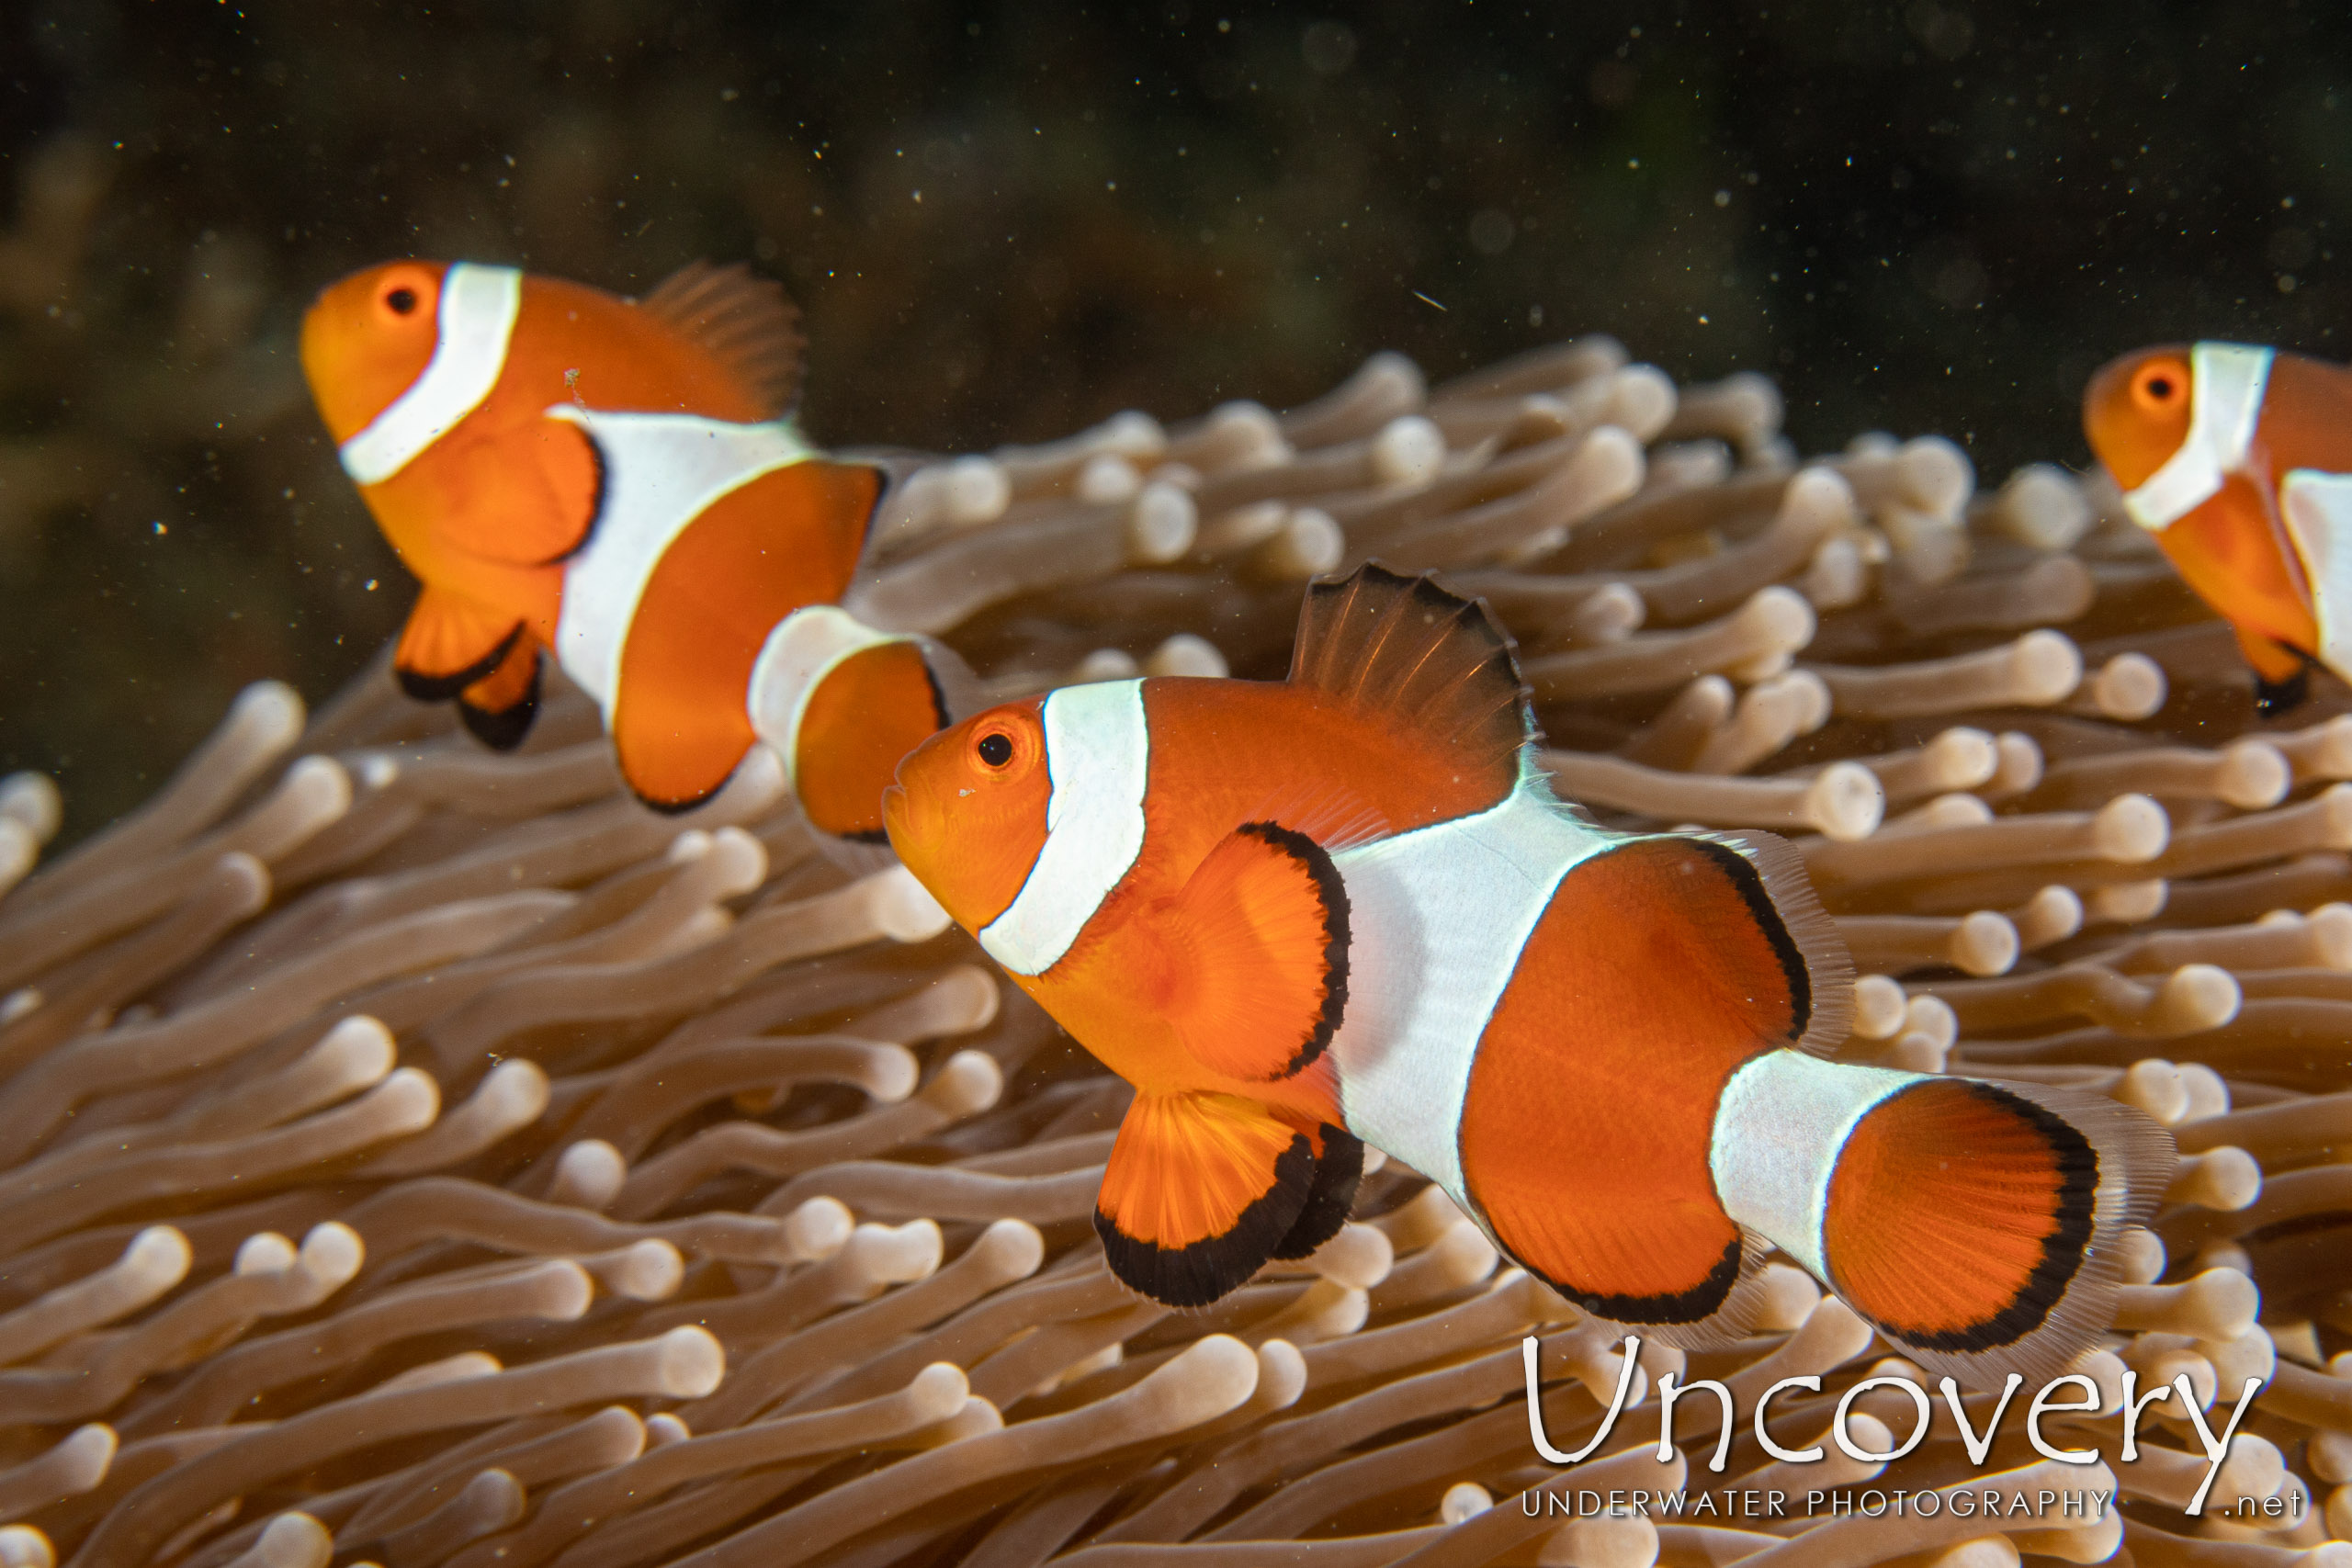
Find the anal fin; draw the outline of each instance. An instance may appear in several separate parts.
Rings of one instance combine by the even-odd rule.
[[[1306,1258],[1338,1235],[1351,1213],[1363,1168],[1363,1145],[1358,1138],[1328,1122],[1320,1128],[1321,1147],[1317,1159],[1313,1182],[1297,1219],[1272,1254],[1274,1258],[1289,1260]]]
[[[468,730],[494,750],[508,750],[517,747],[526,736],[536,717],[540,694],[542,654],[537,644],[525,637],[513,640],[503,659],[489,674],[465,687],[457,698],[460,717]]]
[[[1178,1308],[1205,1306],[1238,1287],[1290,1241],[1317,1190],[1317,1149],[1326,1144],[1326,1129],[1301,1127],[1256,1101],[1231,1095],[1190,1091],[1138,1095],[1120,1126],[1098,1198],[1095,1224],[1111,1268],[1120,1280],[1147,1297]]]
[[[395,649],[394,669],[402,690],[415,700],[433,702],[447,700],[497,671],[523,637],[521,621],[480,605],[460,595],[427,584],[412,611]]]
[[[2233,628],[2239,647],[2255,671],[2255,705],[2261,717],[2282,716],[2309,699],[2312,661],[2308,655],[2240,626]]]
[[[1168,1019],[1187,1049],[1204,1066],[1228,1077],[1263,1083],[1294,1075],[1319,1057],[1340,1022],[1346,1004],[1349,947],[1348,903],[1344,886],[1329,854],[1306,834],[1270,821],[1252,821],[1227,835],[1197,867],[1165,913],[1164,939],[1178,956],[1170,970],[1193,981],[1162,998]]]

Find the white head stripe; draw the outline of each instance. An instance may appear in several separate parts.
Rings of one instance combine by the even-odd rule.
[[[1754,1058],[1736,1071],[1723,1091],[1713,1125],[1709,1161],[1719,1201],[1732,1219],[1763,1235],[1824,1281],[1831,1283],[1825,1259],[1824,1225],[1831,1174],[1849,1137],[1864,1114],[1892,1095],[1924,1077],[1920,1075],[1823,1060],[1792,1049],[1777,1049]]]
[[[338,456],[350,477],[360,485],[378,484],[393,476],[485,400],[501,376],[519,308],[522,274],[514,268],[458,263],[448,265],[438,295],[436,346],[431,359],[417,378],[365,428],[342,444]]]
[[[797,756],[799,729],[811,694],[843,660],[867,649],[904,639],[900,636],[876,631],[838,607],[820,604],[795,610],[773,628],[753,666],[749,691],[748,711],[754,731],[782,757],[788,779],[797,790]]]
[[[2220,488],[2225,475],[2244,464],[2260,412],[2274,351],[2267,348],[2199,342],[2191,351],[2191,419],[2181,446],[2155,474],[2122,497],[2126,512],[2143,528],[2159,532],[2211,497]]]
[[[603,412],[560,403],[545,411],[548,416],[581,424],[594,439],[604,465],[604,503],[587,544],[566,562],[555,652],[566,673],[602,705],[609,720],[616,708],[623,650],[646,587],[671,543],[720,498],[768,472],[809,458],[811,451],[785,423],[738,424],[687,414]]]
[[[1013,902],[978,933],[982,946],[1010,971],[1027,976],[1042,975],[1065,954],[1105,898],[1132,867],[1143,845],[1150,740],[1140,681],[1129,680],[1063,688],[1049,694],[1043,707],[1044,730],[1050,784],[1046,841]]]
[[[2319,636],[2318,658],[2339,675],[2352,670],[2352,476],[2301,468],[2289,471],[2280,484],[2281,513],[2287,531],[2301,560]]]

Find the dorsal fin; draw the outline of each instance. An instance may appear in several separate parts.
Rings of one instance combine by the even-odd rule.
[[[785,414],[797,402],[804,343],[797,310],[779,283],[756,276],[743,263],[721,266],[698,260],[681,267],[638,301],[639,308],[662,320],[706,350],[743,381],[769,418]]]
[[[1466,769],[1496,766],[1515,773],[1519,751],[1537,739],[1528,688],[1521,677],[1513,642],[1481,600],[1466,599],[1439,585],[1431,575],[1407,576],[1369,561],[1346,577],[1311,582],[1304,602],[1289,681],[1313,685],[1455,752]]]

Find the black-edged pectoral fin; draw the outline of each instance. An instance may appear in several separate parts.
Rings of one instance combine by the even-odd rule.
[[[1265,1083],[1298,1073],[1323,1053],[1341,1021],[1346,1002],[1350,934],[1347,893],[1329,852],[1305,834],[1269,820],[1242,824],[1217,845],[1195,870],[1167,914],[1171,940],[1194,957],[1191,969],[1202,982],[1169,1001],[1168,1018],[1188,1050],[1204,1066],[1229,1077]]]

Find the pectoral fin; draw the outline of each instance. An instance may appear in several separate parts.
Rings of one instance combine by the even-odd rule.
[[[1132,1289],[1173,1307],[1201,1307],[1228,1293],[1289,1244],[1316,1194],[1319,1150],[1340,1155],[1329,1128],[1298,1125],[1255,1100],[1204,1091],[1138,1095],[1121,1125],[1098,1198],[1095,1223],[1113,1271]],[[1328,1201],[1317,1212],[1317,1227],[1327,1222]]]
[[[1177,971],[1198,980],[1168,998],[1168,1018],[1182,1041],[1201,1064],[1226,1077],[1262,1082],[1286,1077],[1311,1064],[1329,1043],[1345,1010],[1350,939],[1346,890],[1329,853],[1306,834],[1267,820],[1243,824],[1217,845],[1193,873],[1168,912],[1165,940],[1184,957]]]
[[[467,470],[462,504],[453,504],[435,528],[445,548],[504,567],[555,567],[579,550],[595,529],[605,503],[607,475],[604,456],[588,430],[573,419],[550,416],[537,419],[496,448],[494,458],[477,462]]]

